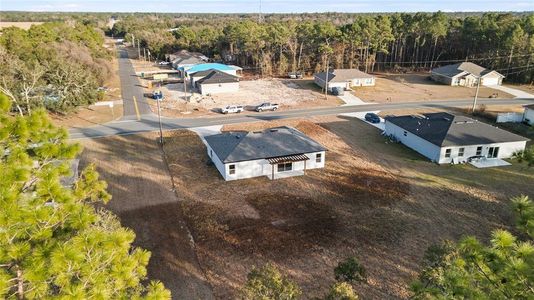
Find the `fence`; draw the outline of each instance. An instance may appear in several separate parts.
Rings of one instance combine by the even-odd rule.
[[[505,122],[519,123],[523,121],[524,115],[523,113],[500,113],[497,115],[497,119],[496,122],[499,123],[507,123]]]

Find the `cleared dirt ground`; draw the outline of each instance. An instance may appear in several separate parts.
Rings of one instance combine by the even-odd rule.
[[[197,245],[197,254],[218,299],[235,298],[250,269],[270,261],[276,264],[302,287],[307,298],[322,296],[333,282],[333,269],[338,262],[350,256],[357,256],[368,270],[369,278],[368,283],[356,285],[356,289],[363,299],[409,298],[408,285],[416,276],[424,250],[430,245],[445,239],[456,240],[467,234],[475,235],[487,241],[490,229],[507,228],[514,223],[508,209],[509,197],[522,193],[533,196],[534,171],[519,165],[482,171],[468,166],[438,166],[427,161],[412,151],[384,139],[375,128],[352,118],[323,117],[307,121],[281,121],[225,126],[225,130],[253,130],[281,125],[293,125],[328,148],[326,169],[310,170],[306,176],[271,181],[265,177],[224,183],[214,166],[208,166],[204,146],[196,135],[188,131],[176,131],[168,134],[165,147],[176,186],[176,190]]]
[[[455,87],[440,84],[428,79],[429,74],[375,74],[376,78],[376,85],[373,87],[361,87],[355,89],[354,94],[366,102],[375,102],[379,103],[392,102],[422,101],[436,99],[462,99],[473,98],[477,88]],[[511,98],[515,97],[504,92],[481,86],[479,93],[479,98],[487,98],[491,95],[496,94],[497,98]]]
[[[101,177],[108,182],[108,190],[113,199],[105,206],[118,215],[123,226],[131,228],[136,234],[135,245],[147,249],[152,253],[148,267],[148,279],[162,281],[173,294],[173,299],[213,299],[211,289],[205,278],[203,271],[199,266],[189,232],[185,224],[178,198],[174,193],[171,179],[168,170],[164,161],[162,152],[157,143],[157,134],[145,134],[103,138],[83,141],[84,150],[81,156],[81,166],[91,163],[96,164]]]

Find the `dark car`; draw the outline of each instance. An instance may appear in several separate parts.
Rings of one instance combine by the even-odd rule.
[[[373,113],[367,113],[365,116],[365,120],[371,123],[380,123],[381,121],[380,117],[377,114]]]

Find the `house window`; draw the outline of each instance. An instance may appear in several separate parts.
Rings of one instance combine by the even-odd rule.
[[[482,146],[478,146],[480,147],[477,147],[476,154],[476,156],[481,156],[482,154]]]
[[[445,157],[448,158],[450,158],[451,157],[452,149],[448,148],[450,149],[446,149],[445,153]]]
[[[234,164],[230,165],[229,166],[229,174],[231,175],[235,174],[236,170],[236,168]]]
[[[405,136],[407,136],[407,131],[404,131],[403,134]]]
[[[319,153],[317,154],[316,155],[316,163],[320,163],[322,160],[322,155],[323,154]]]
[[[292,169],[292,163],[290,162],[288,163],[284,163],[278,164],[277,168],[279,173],[280,172],[291,171]]]
[[[461,147],[463,148],[459,148],[458,155],[459,157],[463,157],[464,156],[465,148]]]

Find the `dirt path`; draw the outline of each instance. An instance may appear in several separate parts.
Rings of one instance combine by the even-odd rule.
[[[148,268],[148,276],[150,280],[161,280],[172,293],[174,299],[213,299],[212,289],[207,282],[198,262],[190,234],[183,220],[181,205],[173,191],[170,177],[162,157],[162,153],[157,145],[155,133],[122,137],[114,137],[82,141],[84,148],[81,159],[83,166],[90,162],[96,164],[101,175],[109,184],[108,190],[113,197],[107,207],[119,216],[122,224],[134,230],[137,235],[135,245],[149,250],[152,254]]]

